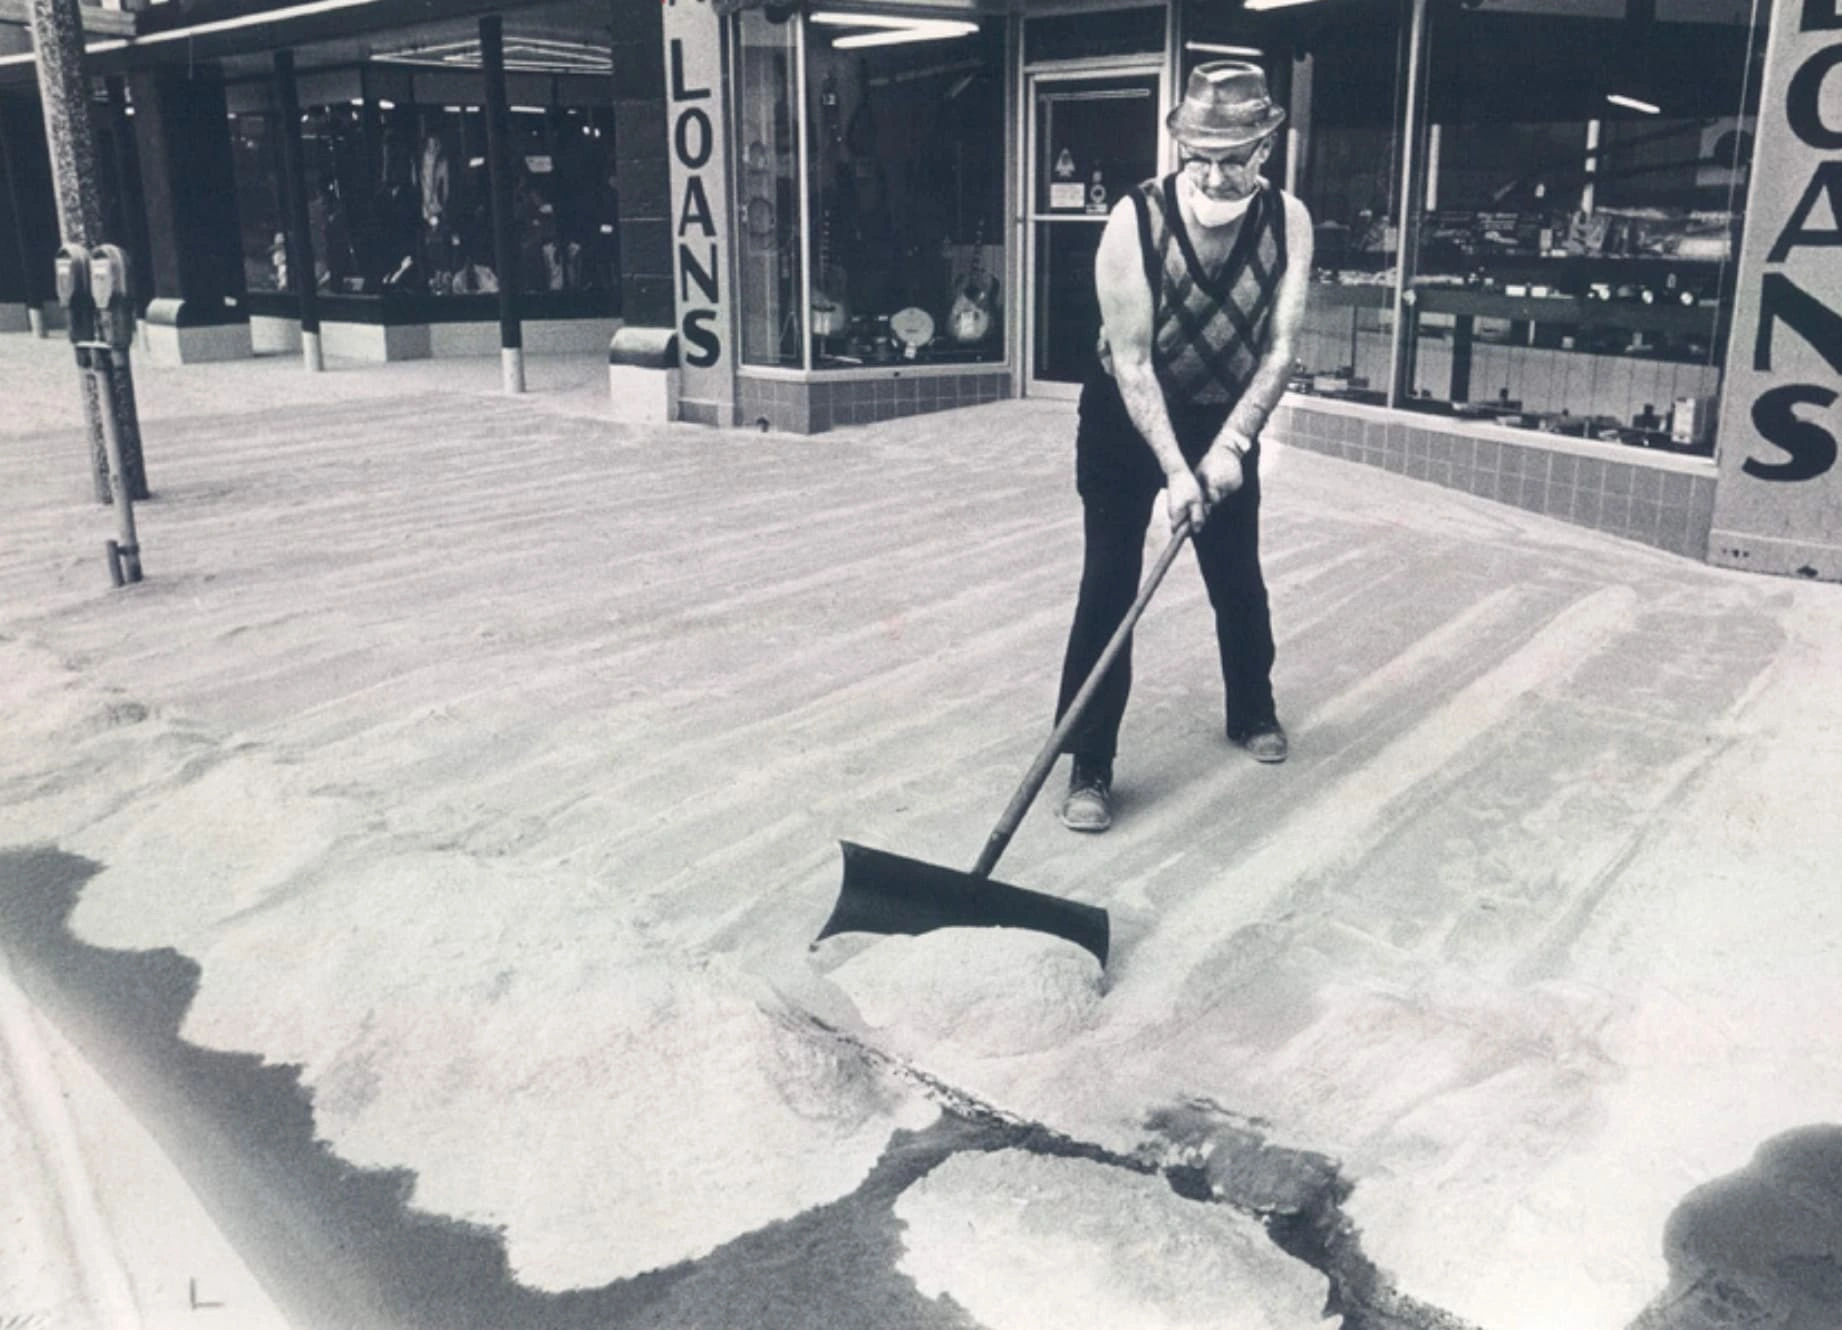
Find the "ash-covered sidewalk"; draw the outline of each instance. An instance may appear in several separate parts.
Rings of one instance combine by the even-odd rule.
[[[1335,1165],[1363,1252],[1402,1293],[1480,1327],[1702,1327],[1735,1287],[1793,1327],[1838,1305],[1841,1067],[1831,1029],[1842,995],[1834,866],[1842,856],[1842,591],[1735,575],[1383,472],[1296,451],[1270,472],[1263,523],[1292,761],[1259,769],[1221,741],[1213,640],[1198,578],[1181,567],[1142,624],[1113,834],[1072,838],[1048,814],[1054,783],[1005,856],[1000,877],[1107,907],[1116,939],[1108,974],[1053,940],[958,933],[808,946],[837,891],[841,837],[940,863],[968,865],[1044,733],[1080,560],[1069,405],[1015,401],[806,437],[611,423],[599,360],[532,361],[530,398],[506,399],[485,360],[304,371],[282,360],[137,372],[152,501],[136,507],[147,581],[109,590],[67,346],[0,336],[0,942],[29,997],[149,1127],[295,1330],[389,1304],[361,1238],[316,1229],[332,1266],[289,1270],[258,1178],[216,1176],[185,1115],[236,1122],[236,1065],[301,1088],[305,1167],[349,1170],[505,1260],[480,1323],[566,1325],[597,1295],[628,1324],[811,1325],[815,1306],[873,1325],[1316,1325],[1328,1281],[1266,1239],[1241,1142]],[[84,1302],[17,1275],[67,1230],[48,1163],[14,1224],[38,1243],[0,1251],[0,1293]],[[944,1099],[1023,1134],[958,1148],[937,1117]],[[128,1257],[123,1296],[153,1325],[187,1285],[136,1274]],[[1157,1170],[1174,1159],[1239,1206],[1187,1200]],[[158,1022],[129,1008],[182,1017],[170,1056],[138,1065]]]

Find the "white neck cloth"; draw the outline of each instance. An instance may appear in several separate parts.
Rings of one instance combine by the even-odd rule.
[[[1250,208],[1258,189],[1239,199],[1229,200],[1216,199],[1208,195],[1186,176],[1181,176],[1179,184],[1187,198],[1189,210],[1199,225],[1210,228],[1226,226],[1242,217]]]

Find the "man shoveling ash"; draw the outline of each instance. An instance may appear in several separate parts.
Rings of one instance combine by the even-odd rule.
[[[1083,387],[1076,446],[1077,486],[1084,509],[1085,553],[1078,601],[1064,660],[1057,714],[1065,712],[1137,594],[1146,528],[1155,496],[1164,489],[1173,530],[1187,520],[1215,618],[1226,700],[1226,735],[1261,762],[1280,763],[1289,751],[1272,696],[1273,635],[1258,549],[1259,433],[1285,386],[1306,301],[1313,228],[1305,206],[1260,176],[1286,112],[1272,104],[1259,67],[1220,60],[1198,66],[1166,123],[1181,153],[1179,170],[1131,190],[1111,211],[1095,261],[1102,325],[1099,365]],[[1074,765],[1060,819],[1074,831],[1103,832],[1112,822],[1112,765],[1131,680],[1130,645],[1115,661],[1065,745]]]

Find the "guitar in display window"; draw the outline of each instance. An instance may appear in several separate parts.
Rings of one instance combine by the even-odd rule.
[[[952,341],[962,346],[975,344],[987,338],[993,331],[999,285],[997,278],[985,270],[981,225],[975,236],[970,265],[965,274],[956,284],[955,294],[947,318],[947,334]]]

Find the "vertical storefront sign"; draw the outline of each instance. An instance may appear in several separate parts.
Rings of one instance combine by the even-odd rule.
[[[721,22],[708,0],[664,0],[663,42],[667,81],[673,270],[681,375],[680,413],[685,419],[726,426],[733,423],[734,378],[728,272],[729,198],[725,142],[726,100],[722,75]]]
[[[1842,249],[1842,0],[1785,0],[1774,7],[1761,98],[1758,138],[1722,396],[1720,438],[1720,478],[1710,542],[1711,562],[1767,572],[1842,581]]]

